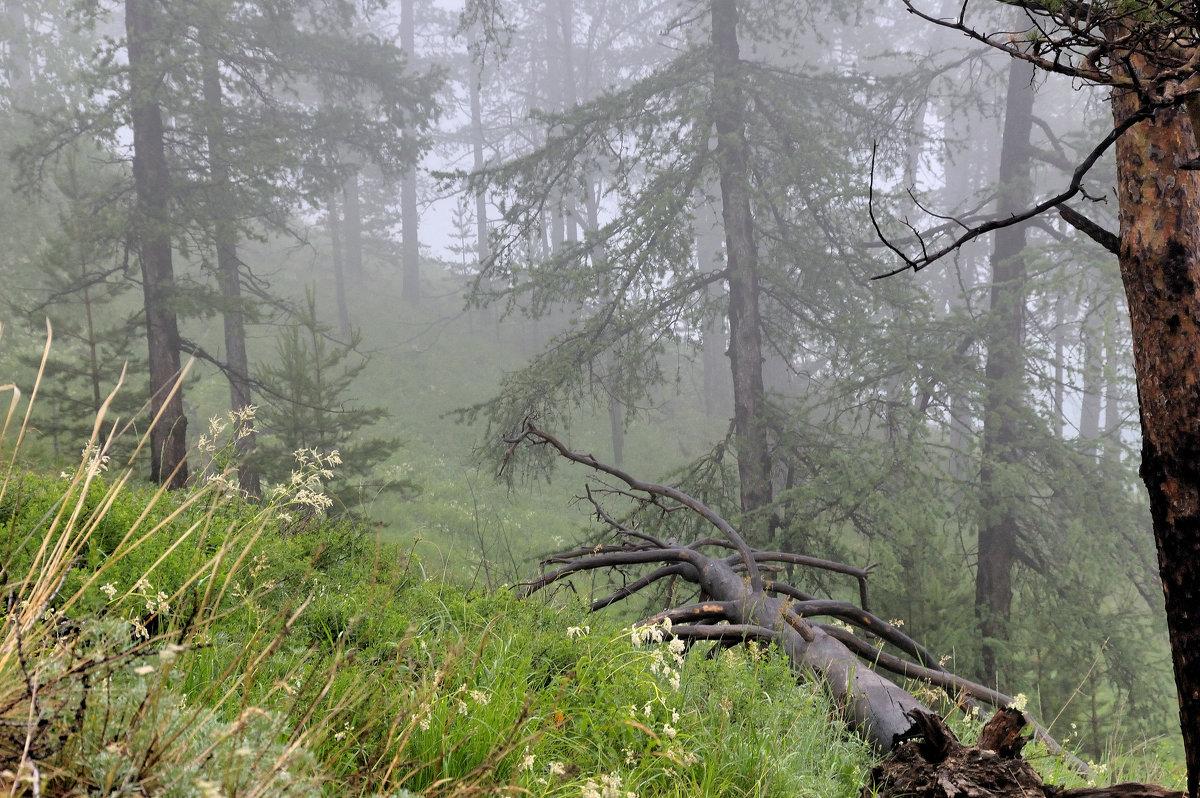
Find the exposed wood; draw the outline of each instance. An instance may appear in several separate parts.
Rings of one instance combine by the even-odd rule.
[[[911,712],[912,726],[903,736],[904,740],[886,759],[874,768],[860,795],[865,798],[1183,798],[1184,793],[1149,784],[1128,783],[1110,786],[1067,789],[1045,784],[1031,765],[1019,757],[1026,738],[1022,733],[1025,723],[1022,713],[1014,709],[1002,709],[984,726],[976,746],[963,746],[937,714],[920,711]]]

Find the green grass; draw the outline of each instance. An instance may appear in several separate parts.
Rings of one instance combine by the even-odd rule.
[[[216,481],[172,494],[138,485],[129,472],[86,457],[74,471],[50,475],[8,465],[0,492],[0,567],[7,601],[0,626],[0,786],[11,794],[206,795],[513,795],[680,796],[755,795],[778,791],[831,796],[856,794],[871,759],[861,742],[847,735],[820,689],[796,685],[785,662],[767,652],[728,652],[710,659],[659,645],[638,647],[613,619],[588,618],[576,600],[518,602],[506,591],[469,591],[429,572],[415,553],[372,527],[299,519],[304,509],[285,493],[263,504],[248,503]],[[6,429],[3,453],[11,456],[19,419]]]
[[[514,494],[473,463],[480,429],[448,425],[440,411],[475,400],[514,353],[492,346],[478,329],[454,327],[423,350],[378,352],[370,395],[392,395],[392,424],[408,437],[390,467],[424,487],[416,497],[381,499],[374,509],[381,523],[325,523],[282,492],[263,505],[245,502],[217,481],[175,494],[140,484],[134,470],[38,467],[16,447],[27,400],[22,397],[0,440],[0,585],[8,599],[0,623],[0,787],[15,795],[85,793],[116,795],[451,795],[626,796],[857,795],[872,761],[818,687],[796,684],[786,663],[769,651],[675,652],[663,645],[636,647],[614,613],[591,617],[573,594],[519,603],[501,586],[529,574],[537,557],[580,538],[585,509],[567,509],[579,480],[563,479]],[[629,437],[630,469],[661,474],[696,452],[713,431],[684,408],[663,403],[656,426],[634,427]],[[1104,778],[1179,782],[1153,750],[1114,754]],[[573,429],[572,445],[603,453],[608,419],[602,415]],[[209,381],[194,400],[215,410],[222,400]],[[1036,754],[1038,764],[1064,782],[1057,759]]]

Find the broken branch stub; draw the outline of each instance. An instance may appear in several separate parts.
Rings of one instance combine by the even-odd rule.
[[[1019,755],[1028,738],[1024,733],[1027,724],[1025,715],[1009,707],[998,711],[984,727],[976,746],[963,746],[938,715],[921,711],[911,712],[912,727],[890,755],[874,767],[861,793],[862,798],[1047,798],[1184,798],[1184,793],[1149,784],[1127,783],[1110,786],[1067,789],[1044,783],[1035,769]]]

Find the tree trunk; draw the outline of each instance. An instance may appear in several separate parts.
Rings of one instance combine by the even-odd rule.
[[[350,342],[352,334],[352,324],[348,308],[345,280],[344,252],[341,233],[342,225],[336,192],[332,193],[328,211],[328,220],[331,243],[331,262],[335,287],[335,298],[337,309],[339,334],[342,342]]]
[[[1104,400],[1104,424],[1103,457],[1110,462],[1118,462],[1122,448],[1120,439],[1121,419],[1121,390],[1115,365],[1123,355],[1117,340],[1117,310],[1111,301],[1104,307],[1104,346],[1105,354],[1103,362]]]
[[[1054,351],[1053,421],[1052,426],[1056,439],[1062,441],[1064,437],[1066,368],[1065,367],[1066,339],[1066,319],[1069,299],[1064,289],[1059,288],[1054,302],[1054,329],[1053,333]]]
[[[729,290],[730,358],[734,397],[734,420],[742,509],[748,514],[769,505],[772,501],[771,464],[766,427],[763,417],[764,403],[758,261],[752,210],[742,84],[737,34],[738,12],[736,0],[711,0],[711,15],[714,68],[712,111],[717,137],[715,156],[719,171]],[[750,522],[751,539],[761,542],[767,538],[766,523]]]
[[[187,479],[187,445],[182,384],[177,385],[181,375],[180,344],[175,303],[169,204],[172,197],[166,156],[164,125],[156,94],[160,81],[159,53],[155,52],[155,7],[147,0],[125,0],[125,11],[133,140],[133,173],[136,196],[135,240],[142,272],[147,334],[152,413],[158,420],[150,432],[151,479],[172,488],[182,488]]]
[[[996,685],[998,673],[996,642],[1007,640],[1012,596],[1012,572],[1018,553],[1018,500],[1008,475],[1019,462],[1020,421],[1024,394],[1024,315],[1026,300],[1026,265],[1021,255],[1026,243],[1026,226],[1017,225],[997,230],[994,243],[983,411],[983,438],[980,472],[981,491],[975,609],[981,635],[982,677],[985,684]],[[1003,215],[1021,209],[1030,193],[1032,110],[1032,66],[1014,59],[1009,68],[1000,169],[999,213]]]
[[[1183,109],[1162,109],[1151,119],[1137,124],[1117,140],[1117,165],[1120,224],[1120,267],[1130,312],[1143,438],[1141,473],[1149,494],[1175,672],[1188,773],[1188,792],[1196,797],[1200,786],[1200,623],[1196,623],[1200,599],[1200,413],[1200,240],[1200,173],[1178,169],[1180,164],[1198,155],[1192,128]],[[1112,100],[1115,123],[1121,124],[1139,109],[1139,99],[1128,91],[1114,90]],[[1145,70],[1136,54],[1132,58],[1133,69]]]
[[[223,320],[227,375],[230,386],[231,410],[235,420],[234,441],[239,487],[252,497],[261,496],[261,482],[259,474],[249,463],[249,456],[254,449],[256,435],[250,410],[252,399],[245,334],[245,321],[240,274],[241,264],[237,249],[237,229],[232,215],[229,167],[224,125],[224,107],[217,55],[206,48],[203,67],[203,93],[207,108],[206,136],[209,153],[211,182],[209,204],[213,221],[219,285],[223,301]]]
[[[346,282],[351,285],[358,286],[363,285],[363,232],[358,168],[354,167],[343,182],[343,246]]]
[[[1094,457],[1097,452],[1102,406],[1103,358],[1104,352],[1101,313],[1100,308],[1088,308],[1082,327],[1081,337],[1082,361],[1082,385],[1078,436],[1083,450]]]
[[[470,78],[469,89],[472,145],[473,171],[477,173],[482,171],[485,163],[484,148],[484,130],[482,118],[481,84],[482,76],[474,73]],[[481,186],[476,192],[474,197],[476,222],[476,248],[478,264],[482,267],[489,259],[490,251],[486,196],[485,191]]]
[[[415,162],[407,168],[401,183],[402,266],[402,281],[401,290],[402,298],[411,305],[419,303],[421,295],[418,227],[419,229],[419,213],[417,197],[417,170]],[[401,4],[400,45],[410,60],[415,59],[415,9],[413,0],[403,0]]]

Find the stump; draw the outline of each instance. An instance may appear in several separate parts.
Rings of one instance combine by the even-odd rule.
[[[913,724],[886,759],[874,768],[861,794],[865,798],[1017,798],[1186,798],[1184,793],[1153,785],[1128,783],[1099,788],[1064,789],[1044,783],[1038,773],[1019,755],[1028,738],[1023,732],[1027,724],[1021,712],[1014,709],[1004,709],[997,712],[981,732],[978,745],[970,747],[961,744],[938,715],[918,710],[908,714]]]

